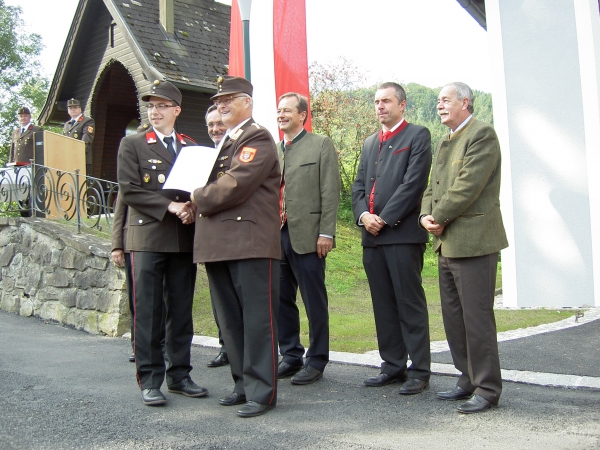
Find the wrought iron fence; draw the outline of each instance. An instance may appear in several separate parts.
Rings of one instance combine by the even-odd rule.
[[[79,175],[79,169],[74,172],[67,172],[35,164],[28,166],[17,166],[0,169],[0,213],[19,212],[23,216],[32,216],[63,220],[76,223],[78,233],[82,227],[95,229],[102,232],[110,233],[112,229],[113,215],[118,189],[118,184],[113,182],[92,177]]]

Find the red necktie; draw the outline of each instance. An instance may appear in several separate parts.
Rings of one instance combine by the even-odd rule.
[[[280,214],[280,226],[282,229],[287,220],[287,216],[285,208],[285,183],[284,174],[282,170],[280,190],[280,200],[279,204]],[[283,149],[284,153],[287,148],[291,146],[292,142],[290,141],[285,142]]]

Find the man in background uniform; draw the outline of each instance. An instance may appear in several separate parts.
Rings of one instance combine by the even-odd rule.
[[[17,127],[13,130],[11,142],[11,146],[8,163],[23,163],[30,164],[30,160],[33,159],[34,139],[33,133],[44,131],[41,127],[31,124],[31,113],[28,107],[20,107],[17,112],[19,123],[19,127]]]
[[[63,135],[71,137],[75,139],[81,140],[85,143],[86,161],[86,176],[92,176],[93,149],[92,146],[94,138],[95,126],[95,121],[91,118],[83,115],[79,100],[73,98],[67,101],[68,114],[72,118],[63,125]]]
[[[181,92],[173,84],[156,80],[150,94],[143,96],[141,100],[147,102],[148,117],[153,129],[147,132],[125,137],[121,142],[118,154],[119,195],[129,207],[129,218],[126,247],[131,253],[135,309],[135,329],[134,342],[137,376],[143,403],[150,406],[165,404],[167,400],[160,390],[165,374],[169,391],[191,397],[205,397],[209,392],[191,380],[190,350],[193,334],[192,305],[197,266],[192,261],[194,230],[192,223],[196,214],[189,205],[189,192],[162,189],[182,146],[194,143],[174,131],[176,117],[181,113]],[[166,353],[170,362],[166,371],[160,335],[165,297],[166,301]]]
[[[13,130],[11,142],[11,146],[8,163],[13,163],[16,165],[29,165],[34,156],[34,133],[44,131],[41,127],[31,124],[31,113],[29,108],[23,106],[17,110],[19,126]],[[21,209],[20,213],[22,217],[31,217],[31,211],[29,205],[29,199],[19,202]]]
[[[211,105],[208,109],[205,118],[209,136],[216,146],[217,147],[225,135],[227,128],[223,123],[216,105]],[[211,296],[211,304],[215,320],[218,330],[219,343],[221,346],[219,354],[206,365],[209,367],[220,367],[229,364],[229,362],[220,327],[212,295]]]

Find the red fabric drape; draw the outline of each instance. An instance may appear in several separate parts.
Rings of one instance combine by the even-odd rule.
[[[307,46],[306,33],[306,11],[305,0],[273,0],[273,15],[275,86],[277,98],[284,93],[292,91],[300,93],[310,99],[308,74]],[[310,111],[310,100],[309,101],[309,115],[305,127],[308,131],[312,131]]]
[[[237,0],[232,0],[231,11],[230,43],[229,56],[229,67],[228,74],[234,76],[245,77],[244,62],[243,28],[241,20],[241,16]]]

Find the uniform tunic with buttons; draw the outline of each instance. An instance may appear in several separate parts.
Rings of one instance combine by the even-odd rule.
[[[185,202],[190,199],[189,192],[161,189],[174,164],[174,159],[153,130],[123,138],[118,153],[118,167],[119,195],[129,207],[129,218],[125,249],[131,251],[135,312],[135,332],[134,347],[138,382],[141,389],[159,388],[165,378],[169,387],[188,376],[192,368],[190,362],[190,348],[193,335],[192,306],[196,267],[192,260],[194,224],[184,225],[176,215],[167,211],[170,202]],[[166,351],[170,364],[166,369],[161,342],[161,330],[165,329],[165,318],[162,311],[166,311]],[[177,134],[176,144],[178,149],[191,142]]]
[[[30,124],[27,128],[24,133],[21,133],[21,127],[15,128],[12,134],[11,147],[9,159],[9,163],[15,162],[18,163],[30,163],[30,161],[34,156],[34,133],[43,131],[42,127]]]
[[[175,161],[163,144],[157,140],[156,134],[152,131],[122,138],[118,155],[118,171],[119,193],[130,208],[126,250],[165,252],[193,252],[194,225],[183,225],[180,219],[166,211],[170,202],[187,202],[190,198],[190,193],[183,191],[162,189]],[[178,147],[194,143],[178,136]]]
[[[93,158],[93,150],[92,146],[95,134],[95,122],[93,118],[81,115],[73,125],[71,120],[66,122],[63,127],[63,135],[76,139],[81,140],[85,143],[86,159],[86,164],[91,166]]]

